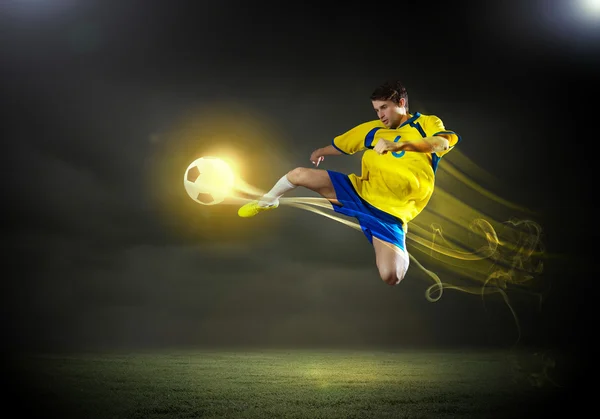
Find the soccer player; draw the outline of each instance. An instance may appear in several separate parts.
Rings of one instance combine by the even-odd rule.
[[[321,195],[331,203],[335,212],[357,219],[364,234],[374,247],[377,268],[383,281],[390,285],[397,285],[404,277],[410,264],[405,239],[407,224],[425,208],[434,190],[435,173],[441,158],[461,140],[459,135],[445,128],[441,119],[435,115],[409,114],[407,89],[398,81],[384,83],[375,89],[370,98],[379,119],[363,123],[334,138],[331,145],[315,150],[309,158],[316,168],[326,156],[346,154],[350,155],[362,151],[361,175],[340,173],[335,171],[300,167],[293,169],[281,178],[270,191],[258,200],[247,203],[237,211],[240,217],[251,217],[261,212],[278,208],[280,197],[300,185]]]

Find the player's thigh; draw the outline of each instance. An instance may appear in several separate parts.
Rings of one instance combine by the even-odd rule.
[[[327,171],[322,169],[316,169],[300,167],[294,169],[287,174],[288,180],[295,185],[302,186],[320,194],[325,198],[329,200],[337,203],[337,198],[333,184]]]
[[[403,279],[408,269],[409,263],[409,258],[407,252],[394,244],[387,242],[373,236],[373,245],[376,257],[376,264],[381,276],[384,281],[397,283]]]

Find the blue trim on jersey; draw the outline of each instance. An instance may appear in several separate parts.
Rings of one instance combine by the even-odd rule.
[[[364,143],[365,147],[369,149],[373,149],[375,147],[372,145],[375,135],[375,133],[382,127],[376,127],[371,130],[366,134]]]
[[[426,137],[426,133],[425,132],[421,126],[419,122],[413,123],[415,122],[411,122],[410,125],[412,127],[417,129],[422,137],[424,138]]]
[[[412,127],[414,125],[412,125],[415,120],[421,116],[422,115],[418,112],[416,112],[413,116],[403,123],[396,129],[398,129],[407,124],[411,124]]]
[[[432,158],[432,166],[434,174],[435,174],[440,160],[441,160],[441,157],[437,156],[437,154],[433,153],[431,154]]]
[[[334,140],[332,140],[332,144],[334,148],[335,148],[344,154],[348,155],[351,153],[348,153],[336,146]]]

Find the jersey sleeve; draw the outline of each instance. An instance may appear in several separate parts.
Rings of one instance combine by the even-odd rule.
[[[440,157],[441,157],[451,151],[455,145],[456,145],[461,141],[461,137],[455,132],[451,130],[446,129],[442,120],[438,117],[434,115],[429,115],[427,118],[423,127],[427,137],[434,136],[442,136],[448,139],[449,143],[449,149],[445,151],[441,152],[434,153]]]
[[[378,119],[373,121],[365,122],[334,138],[332,142],[333,147],[345,154],[349,154],[350,155],[368,148],[372,148],[371,144],[375,136],[376,132],[385,127]]]

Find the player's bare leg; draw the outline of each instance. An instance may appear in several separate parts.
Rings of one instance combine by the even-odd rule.
[[[275,184],[271,190],[257,201],[253,201],[243,206],[238,210],[238,214],[242,217],[250,217],[255,215],[262,211],[273,209],[278,207],[280,197],[299,186],[304,187],[318,193],[325,198],[329,200],[332,204],[341,205],[337,199],[334,187],[326,170],[299,167],[292,170],[285,175]]]
[[[291,183],[298,186],[302,186],[319,194],[334,204],[341,205],[337,199],[334,187],[326,170],[299,167],[289,172],[286,176]]]
[[[385,242],[377,238],[373,237],[373,244],[376,256],[376,264],[382,280],[390,285],[397,285],[404,277],[408,269],[409,263],[409,257],[407,253],[391,243]]]

